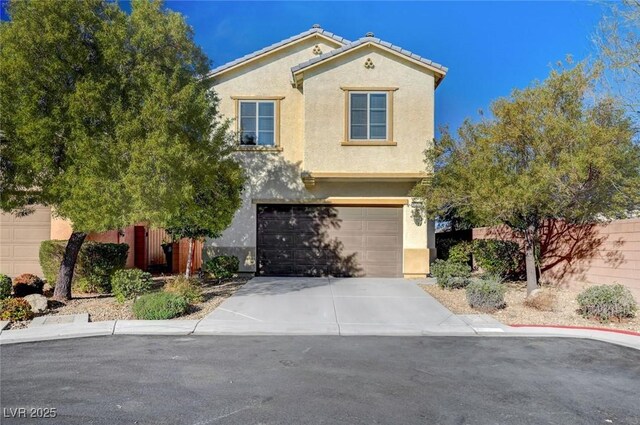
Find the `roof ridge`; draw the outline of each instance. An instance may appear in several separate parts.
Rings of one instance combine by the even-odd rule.
[[[205,77],[206,78],[221,72],[232,67],[248,61],[285,45],[293,42],[313,34],[320,34],[330,38],[343,45],[347,45],[352,42],[331,32],[325,30],[318,26],[314,26],[314,27],[296,35],[292,36],[263,48],[226,63],[214,68],[207,73]]]

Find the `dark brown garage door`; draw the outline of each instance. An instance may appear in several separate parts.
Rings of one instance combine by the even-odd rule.
[[[259,205],[257,223],[258,274],[263,275],[290,276],[365,276],[398,277],[402,276],[402,207],[342,207],[295,205]]]

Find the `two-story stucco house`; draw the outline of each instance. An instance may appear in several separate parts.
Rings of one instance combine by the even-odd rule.
[[[445,67],[379,39],[372,34],[353,42],[316,27],[216,68],[208,74],[220,99],[221,114],[234,120],[237,136],[237,156],[244,166],[248,180],[243,202],[231,225],[220,238],[206,241],[205,256],[229,254],[239,256],[241,271],[267,275],[323,275],[423,277],[429,272],[429,259],[435,255],[433,223],[424,220],[415,209],[408,194],[413,186],[427,176],[423,152],[434,136],[434,91],[447,72]]]

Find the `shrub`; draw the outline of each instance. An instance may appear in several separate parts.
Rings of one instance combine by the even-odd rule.
[[[471,256],[473,249],[473,244],[469,242],[459,242],[451,247],[449,251],[447,260],[459,263],[467,264],[471,262]]]
[[[102,293],[111,292],[110,281],[113,272],[125,268],[129,246],[125,244],[102,243],[89,241],[83,244],[79,253],[74,271],[73,288],[79,292],[95,292]],[[54,286],[67,242],[59,240],[48,240],[41,243],[39,255],[40,264],[45,278],[50,285]]]
[[[492,275],[497,275],[503,278],[517,275],[523,270],[524,256],[520,247],[517,243],[509,241],[493,240],[475,240],[473,243],[473,254],[476,264],[485,272]]]
[[[465,287],[469,282],[471,274],[471,268],[466,264],[450,260],[436,260],[434,264],[431,267],[431,273],[436,279],[437,285],[444,289],[453,289]]]
[[[87,288],[91,292],[111,292],[111,278],[114,272],[125,268],[129,246],[126,244],[87,242],[83,246],[79,254],[80,263],[78,269],[80,275],[78,280],[80,285]]]
[[[16,297],[23,297],[27,295],[34,294],[42,294],[43,290],[44,282],[38,276],[28,273],[24,273],[13,279],[13,292]]]
[[[117,301],[121,303],[128,299],[131,299],[137,296],[150,291],[152,285],[151,274],[138,269],[124,269],[115,271],[111,279],[111,284],[113,293]]]
[[[485,278],[483,279],[475,279],[466,286],[466,295],[469,306],[475,309],[488,312],[503,308],[507,305],[504,300],[505,288],[503,284],[498,280],[494,278]]]
[[[61,240],[46,240],[41,243],[39,253],[39,260],[43,273],[45,279],[51,286],[55,286],[55,284],[67,241]],[[77,276],[74,272],[74,281],[76,280]]]
[[[185,298],[175,294],[166,292],[157,292],[140,296],[134,303],[132,308],[134,316],[138,319],[149,320],[157,320],[170,319],[178,316],[184,314],[187,310],[189,303]]]
[[[194,278],[187,278],[181,275],[164,284],[164,291],[170,293],[183,297],[190,303],[196,303],[201,302],[203,298],[202,293],[202,289],[199,281]]]
[[[21,298],[9,298],[0,300],[0,320],[7,320],[12,322],[28,320],[32,319],[34,315],[28,302]]]
[[[613,318],[619,321],[623,318],[630,318],[634,317],[638,308],[637,304],[630,291],[619,283],[612,285],[605,285],[593,286],[586,289],[577,296],[577,301],[579,305],[579,311],[584,317],[593,318],[603,321],[608,321]]]
[[[10,277],[6,275],[2,274],[0,274],[0,299],[4,299],[10,297],[12,289],[12,281]]]
[[[553,311],[555,306],[556,300],[556,295],[549,291],[545,290],[537,289],[527,296],[523,304],[528,307],[536,309],[542,311]]]
[[[239,261],[237,257],[231,256],[220,255],[207,260],[203,265],[203,271],[210,274],[214,277],[220,279],[226,279],[231,278],[239,271]]]

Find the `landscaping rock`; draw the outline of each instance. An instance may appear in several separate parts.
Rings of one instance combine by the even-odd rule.
[[[30,304],[33,313],[42,313],[46,311],[48,307],[48,302],[47,298],[42,295],[36,294],[32,294],[24,297],[24,300]]]
[[[556,298],[554,294],[549,291],[547,291],[540,289],[535,289],[526,297],[524,301],[524,305],[541,311],[553,311],[555,306]]]

